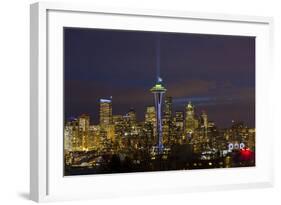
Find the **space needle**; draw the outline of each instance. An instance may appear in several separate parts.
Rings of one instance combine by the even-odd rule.
[[[154,99],[156,111],[156,125],[157,142],[157,146],[158,154],[162,154],[163,152],[164,146],[163,146],[162,127],[162,117],[161,112],[162,114],[161,108],[163,96],[167,89],[162,85],[162,80],[159,76],[156,83],[150,90],[154,95]]]

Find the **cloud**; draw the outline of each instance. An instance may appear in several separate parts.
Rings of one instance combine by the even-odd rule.
[[[175,79],[175,83],[167,87],[167,94],[172,96],[176,98],[177,97],[187,96],[200,95],[206,94],[209,91],[215,88],[216,84],[214,81],[195,80],[185,80],[178,82]]]

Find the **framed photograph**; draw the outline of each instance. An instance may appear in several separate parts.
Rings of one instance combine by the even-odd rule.
[[[65,200],[149,194],[259,187],[268,187],[273,185],[273,169],[272,154],[273,136],[271,129],[271,114],[268,109],[270,97],[268,93],[270,88],[272,53],[272,17],[241,16],[221,14],[114,8],[98,8],[93,5],[50,3],[37,3],[31,5],[31,30],[30,34],[31,54],[31,148],[30,153],[31,167],[30,198],[35,201]]]

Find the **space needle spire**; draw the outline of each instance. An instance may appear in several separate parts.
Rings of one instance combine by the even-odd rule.
[[[167,89],[163,86],[162,81],[163,81],[161,77],[159,76],[160,72],[160,56],[159,41],[158,39],[157,50],[157,79],[156,83],[150,90],[154,95],[154,100],[156,111],[156,126],[157,142],[157,146],[158,154],[162,154],[163,152],[164,147],[163,145],[162,126],[162,102],[163,96],[165,93]]]

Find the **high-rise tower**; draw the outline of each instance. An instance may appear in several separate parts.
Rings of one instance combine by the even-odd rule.
[[[81,141],[81,146],[82,150],[88,150],[89,133],[90,118],[89,115],[85,114],[84,114],[80,116],[79,116],[78,120],[79,132],[79,137]]]
[[[172,97],[170,97],[166,96],[164,101],[163,110],[163,120],[162,124],[163,128],[163,142],[164,144],[168,144],[169,143],[171,139],[172,117]]]
[[[198,121],[195,117],[195,112],[194,107],[190,101],[186,106],[185,109],[185,133],[190,135],[190,133],[191,135],[198,126]]]
[[[154,94],[154,98],[156,111],[156,124],[157,144],[158,154],[162,154],[163,152],[163,147],[162,128],[162,109],[161,111],[162,100],[163,96],[166,91],[166,88],[163,87],[161,78],[158,78],[157,82],[154,87],[153,87],[149,90]]]
[[[100,108],[99,115],[100,121],[100,125],[105,127],[111,125],[112,123],[112,100],[110,99],[100,99]]]

